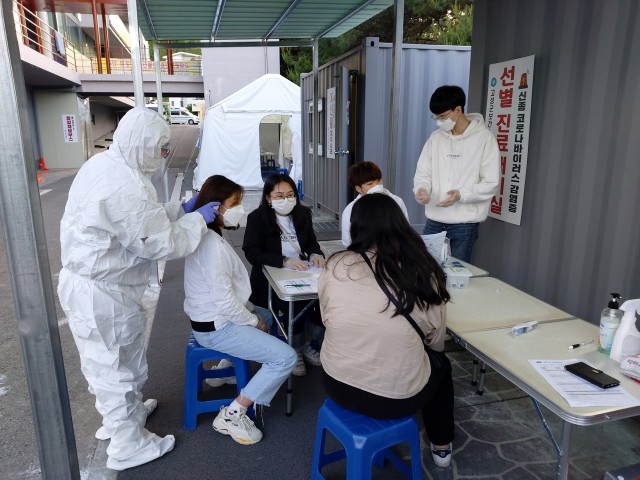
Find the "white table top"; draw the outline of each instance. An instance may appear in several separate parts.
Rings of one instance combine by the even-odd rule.
[[[514,326],[521,323],[535,320],[542,322],[573,318],[574,316],[548,304],[506,283],[491,277],[471,278],[467,287],[462,289],[450,288],[451,300],[447,305],[447,328],[457,335],[464,332]]]
[[[481,268],[466,262],[458,259],[454,257],[450,257],[446,264],[450,264],[450,263],[455,261],[459,262],[468,269],[471,273],[471,278],[484,277],[489,275],[489,272]]]
[[[640,384],[626,377],[619,372],[619,364],[597,351],[598,326],[592,324],[580,319],[571,319],[540,324],[531,332],[513,337],[509,328],[462,333],[459,336],[462,345],[488,365],[563,419],[577,425],[589,425],[639,415],[640,407],[573,407],[529,364],[528,360],[549,360],[577,358],[590,364],[620,381],[622,386],[640,400]],[[567,346],[587,339],[596,339],[593,344],[570,350]]]
[[[303,271],[297,271],[269,266],[263,266],[263,271],[272,289],[281,300],[286,301],[311,300],[318,298],[317,292],[311,293],[294,293],[285,291],[280,288],[278,281],[285,280],[290,280],[313,277],[318,275]]]

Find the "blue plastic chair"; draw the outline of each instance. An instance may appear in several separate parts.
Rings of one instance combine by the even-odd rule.
[[[197,425],[197,416],[202,413],[218,412],[222,406],[228,406],[235,398],[218,399],[202,401],[197,398],[202,391],[204,378],[212,378],[236,376],[238,393],[246,386],[250,379],[250,362],[221,352],[203,347],[197,342],[191,331],[186,349],[185,374],[185,385],[183,419],[183,428],[189,430],[195,430]],[[219,360],[228,359],[234,363],[233,367],[216,370],[204,369],[202,365],[204,361]],[[253,407],[250,407],[248,414],[253,417]]]
[[[418,425],[415,416],[411,416],[387,420],[376,419],[342,408],[331,399],[327,399],[319,410],[311,475],[312,480],[324,479],[320,470],[326,465],[345,458],[347,462],[347,473],[346,478],[351,480],[370,479],[372,472],[372,462],[383,469],[385,459],[389,460],[399,470],[409,478],[416,480],[422,479],[421,451]],[[411,469],[389,448],[403,442],[408,442],[411,450]],[[330,433],[345,447],[330,453],[324,453],[326,430]]]

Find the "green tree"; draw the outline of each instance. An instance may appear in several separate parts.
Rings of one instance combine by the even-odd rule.
[[[403,38],[404,43],[419,44],[470,45],[473,19],[473,0],[406,0],[405,7]],[[319,40],[319,64],[322,65],[360,45],[365,37],[378,37],[383,42],[392,42],[394,26],[392,6],[357,27],[336,38]],[[312,53],[310,48],[281,48],[281,72],[294,83],[299,84],[301,73],[312,71]]]

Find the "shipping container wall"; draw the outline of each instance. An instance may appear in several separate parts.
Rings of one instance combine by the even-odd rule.
[[[349,163],[366,160],[376,162],[382,169],[385,186],[404,199],[408,209],[411,222],[417,226],[424,223],[424,209],[414,201],[412,185],[416,162],[425,141],[436,126],[428,110],[428,103],[431,93],[439,86],[445,84],[457,84],[467,91],[471,51],[470,47],[419,45],[402,45],[401,101],[399,118],[398,149],[395,170],[395,185],[385,182],[385,177],[389,179],[389,123],[392,49],[392,45],[379,42],[377,38],[366,38],[362,47],[324,66],[319,69],[320,97],[326,97],[327,87],[339,85],[340,69],[344,67],[357,77],[357,95],[351,99],[356,102],[355,112],[348,118],[357,125],[351,129],[356,137],[349,142],[355,146],[355,152],[350,151]],[[322,156],[319,161],[319,203],[338,216],[345,204],[338,203],[338,189],[346,187],[338,181],[338,161],[332,161],[335,169],[322,166],[328,160]],[[313,79],[311,75],[302,77],[302,87],[303,105],[311,101],[313,94]],[[304,181],[312,182],[312,156],[307,154],[303,170]],[[311,116],[303,116],[303,131],[309,133]],[[338,116],[337,122],[345,121],[343,117]]]
[[[488,69],[491,64],[531,55],[536,56],[526,182],[520,226],[491,219],[482,224],[473,262],[487,269],[490,273],[576,316],[597,324],[601,309],[606,306],[610,292],[620,292],[625,299],[640,297],[640,137],[640,54],[640,3],[636,0],[562,0],[477,0],[474,4],[474,26],[470,84],[470,99],[473,109],[485,111]]]

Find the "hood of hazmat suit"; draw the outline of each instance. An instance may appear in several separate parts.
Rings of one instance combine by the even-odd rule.
[[[194,251],[207,231],[205,221],[199,213],[184,214],[180,202],[160,204],[148,176],[162,166],[161,147],[170,141],[170,129],[159,113],[137,106],[123,117],[114,133],[113,146],[88,160],[78,172],[71,187],[60,227],[62,269],[59,278],[58,295],[80,354],[82,371],[89,384],[89,390],[96,395],[96,407],[103,417],[103,428],[112,439],[107,451],[109,458],[107,467],[119,470],[142,464],[157,458],[173,448],[173,436],[161,438],[143,428],[147,413],[144,407],[140,391],[147,378],[146,346],[145,341],[146,317],[141,307],[142,296],[148,283],[151,261],[183,257]]]

